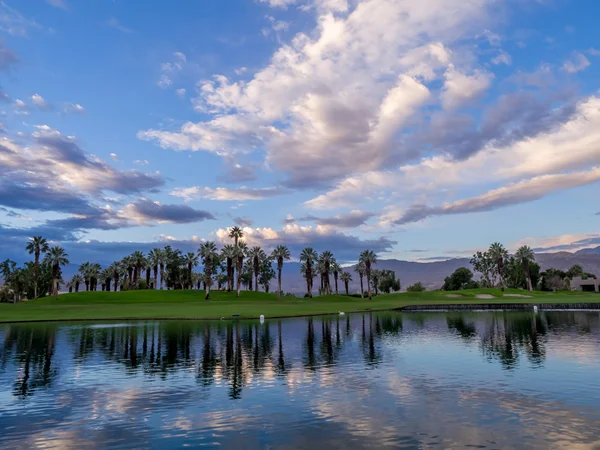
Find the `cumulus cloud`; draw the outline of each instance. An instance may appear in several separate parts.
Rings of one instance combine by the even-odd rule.
[[[233,81],[219,74],[198,84],[198,97],[193,101],[197,110],[212,116],[208,121],[186,123],[176,131],[153,129],[138,132],[139,139],[153,140],[163,147],[178,150],[209,151],[228,156],[233,149],[250,152],[266,148],[266,164],[287,176],[286,185],[304,187],[325,184],[351,173],[378,169],[394,157],[396,161],[406,161],[418,156],[422,148],[401,146],[402,134],[409,131],[433,105],[441,106],[441,94],[431,89],[448,76],[444,103],[447,107],[462,105],[482,94],[491,82],[491,75],[478,65],[464,62],[474,58],[461,57],[465,47],[452,51],[451,47],[462,39],[468,38],[487,21],[488,2],[484,0],[474,2],[430,0],[426,8],[412,2],[396,2],[388,0],[372,0],[349,3],[345,1],[324,1],[312,2],[318,17],[316,30],[309,33],[300,33],[276,51],[267,66],[255,73],[250,81]]]
[[[339,262],[355,261],[362,250],[370,249],[378,253],[390,252],[396,242],[384,237],[373,239],[362,239],[358,237],[338,232],[329,227],[317,226],[301,226],[297,224],[287,224],[280,230],[269,228],[259,228],[243,227],[244,241],[250,246],[258,245],[268,251],[279,245],[286,245],[294,255],[298,255],[304,248],[309,246],[320,252],[328,249],[334,253]],[[216,233],[217,241],[223,244],[231,243],[228,229],[218,229]]]
[[[272,7],[278,7],[285,8],[290,5],[294,4],[298,1],[296,0],[260,0],[261,3],[265,3]]]
[[[117,154],[115,153],[110,153],[110,158],[117,162],[121,161],[120,160]]]
[[[498,65],[500,64],[511,65],[512,61],[512,59],[510,55],[505,51],[501,50],[498,55],[497,55],[491,60],[493,64]]]
[[[141,225],[146,225],[150,222],[156,221],[160,223],[166,222],[173,223],[189,223],[198,222],[206,220],[213,220],[216,218],[209,212],[201,210],[197,210],[186,205],[164,204],[144,198],[142,198],[134,202],[127,204],[120,213],[121,217],[132,220]]]
[[[186,93],[186,89],[182,88],[175,90],[176,95],[181,98],[185,98]]]
[[[574,52],[571,58],[564,63],[563,68],[566,72],[571,73],[576,73],[584,70],[590,65],[590,61],[583,54],[579,52]]]
[[[212,200],[229,201],[260,200],[282,195],[287,192],[285,189],[277,187],[261,188],[250,188],[246,187],[234,188],[229,188],[219,187],[213,188],[207,187],[201,188],[197,186],[186,188],[177,188],[172,191],[170,195],[182,198],[187,201],[199,198],[203,198]]]
[[[39,110],[47,111],[52,109],[52,105],[49,104],[42,96],[38,94],[35,94],[31,96],[31,100],[33,104],[37,106]]]
[[[85,109],[82,105],[75,103],[65,103],[63,109],[63,113],[68,114],[83,114],[85,113]]]
[[[541,198],[555,191],[587,185],[600,181],[600,166],[589,171],[563,174],[544,175],[496,189],[476,197],[460,200],[435,207],[431,207],[423,205],[414,205],[402,214],[394,223],[401,224],[416,222],[431,216],[459,214],[476,212],[489,211],[510,205],[533,201]]]
[[[134,160],[133,163],[137,165],[144,166],[151,164],[146,160]]]
[[[187,58],[185,54],[181,52],[175,52],[173,55],[173,59],[169,62],[162,63],[160,67],[160,75],[156,85],[163,89],[167,89],[173,85],[173,77],[183,70],[185,65],[187,62]],[[185,89],[177,89],[176,94],[181,97],[185,97]]]
[[[20,99],[16,99],[13,104],[14,108],[16,114],[21,115],[28,115],[29,113],[29,108],[27,104],[22,100]]]

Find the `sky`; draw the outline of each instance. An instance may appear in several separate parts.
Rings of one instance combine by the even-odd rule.
[[[185,0],[145,3],[123,0],[0,0],[0,257],[24,261],[27,237],[40,234],[66,249],[73,263],[92,259],[107,264],[138,248],[145,251],[168,244],[185,251],[195,249],[205,240],[228,243],[227,229],[235,224],[243,227],[248,244],[269,249],[285,243],[296,257],[303,247],[332,251],[341,262],[353,262],[364,248],[375,250],[380,258],[425,261],[467,256],[497,240],[513,251],[524,243],[539,251],[576,250],[600,245],[600,32],[597,27],[600,6],[596,0]]]

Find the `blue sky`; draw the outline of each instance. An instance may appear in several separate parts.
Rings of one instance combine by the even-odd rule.
[[[295,252],[307,245],[334,251],[342,261],[352,261],[359,248],[374,248],[382,257],[415,260],[468,255],[498,240],[511,250],[524,242],[539,250],[576,249],[600,244],[598,190],[600,178],[600,36],[595,23],[600,7],[592,0],[479,0],[220,0],[135,3],[123,0],[7,0],[0,2],[0,85],[3,91],[0,160],[0,230],[2,255],[21,260],[26,236],[40,233],[65,246],[75,262],[100,254],[108,262],[137,245],[144,249],[168,242],[183,249],[196,247],[203,238],[224,243],[228,226],[244,225],[249,244],[269,248],[284,242]]]

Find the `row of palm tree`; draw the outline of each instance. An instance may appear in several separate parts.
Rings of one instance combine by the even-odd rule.
[[[505,261],[509,258],[509,254],[505,247],[500,243],[494,241],[490,246],[487,252],[477,252],[470,261],[476,270],[482,274],[484,280],[488,282],[490,273],[493,279],[497,273],[499,279],[502,292],[504,292],[506,285],[504,270]],[[535,262],[535,256],[533,251],[528,245],[523,245],[518,249],[514,255],[515,259],[521,263],[526,281],[528,290],[531,291],[533,290],[530,271],[530,263]]]

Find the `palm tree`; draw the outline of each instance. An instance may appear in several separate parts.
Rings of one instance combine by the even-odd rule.
[[[258,245],[248,251],[248,257],[250,257],[252,261],[252,265],[254,276],[255,285],[254,288],[255,292],[258,292],[259,288],[258,278],[259,274],[260,266],[260,262],[266,257],[266,253]]]
[[[114,292],[118,291],[119,286],[119,282],[121,274],[123,271],[123,264],[120,262],[113,262],[113,264],[111,264],[110,269],[112,270],[112,274],[114,283]]]
[[[346,295],[349,295],[349,282],[353,281],[352,280],[351,274],[349,272],[343,271],[340,276],[341,281],[344,283],[345,287]]]
[[[198,254],[202,260],[204,266],[205,278],[205,300],[208,300],[210,297],[210,288],[212,284],[212,280],[211,277],[213,268],[213,264],[215,257],[218,257],[217,248],[214,242],[209,241],[200,245],[199,249]],[[190,263],[188,262],[188,268]]]
[[[148,258],[146,258],[146,265],[145,269],[146,273],[146,289],[150,289],[151,285],[152,275],[153,266]]]
[[[160,284],[160,290],[162,290],[163,289],[164,273],[165,266],[167,262],[168,254],[167,249],[171,248],[168,245],[165,249],[160,251],[159,257],[159,261],[160,277],[161,277]]]
[[[530,272],[529,266],[530,262],[535,262],[535,256],[533,250],[528,246],[524,245],[517,250],[515,256],[522,264],[527,284],[528,291],[533,291],[533,289]]]
[[[237,297],[240,297],[241,285],[242,271],[244,259],[247,253],[248,249],[247,245],[243,241],[239,241],[234,247],[234,258],[233,258],[236,263],[237,278],[236,282],[237,286],[236,285],[237,291]]]
[[[98,280],[100,277],[100,273],[102,270],[101,264],[97,263],[92,263],[94,264],[90,264],[89,268],[90,290],[95,291],[97,290]]]
[[[112,276],[112,271],[110,267],[108,267],[101,272],[100,276],[102,288],[102,291],[105,291],[110,292],[110,287]]]
[[[134,252],[131,256],[132,261],[131,261],[134,268],[133,283],[136,284],[141,276],[141,272],[142,268],[146,266],[146,259],[143,253],[139,250]]]
[[[61,276],[61,266],[69,264],[68,255],[63,248],[57,246],[50,247],[46,255],[52,268],[52,287],[53,293],[58,300],[58,286]]]
[[[335,292],[337,296],[338,294],[338,279],[340,270],[341,270],[339,265],[335,259],[334,258],[331,264],[331,271],[333,272],[335,287]]]
[[[368,298],[372,300],[371,289],[371,266],[377,263],[377,259],[376,255],[373,251],[369,250],[365,250],[360,254],[359,261],[364,263],[366,279],[367,279],[368,294]]]
[[[188,252],[184,257],[184,263],[186,264],[188,273],[187,272],[189,283],[189,287],[192,288],[193,286],[192,279],[193,267],[197,266],[199,262],[198,255],[192,252]]]
[[[159,248],[154,248],[149,252],[148,257],[149,262],[153,269],[153,289],[157,289],[158,275],[158,270],[161,260],[162,256],[162,252]]]
[[[237,226],[235,226],[231,228],[229,233],[229,237],[234,239],[234,245],[237,246],[238,244],[239,239],[243,238],[244,234],[242,229]]]
[[[331,289],[329,276],[331,271],[331,266],[334,260],[333,254],[329,251],[325,250],[320,256],[319,260],[323,282],[323,287],[327,295],[331,295]]]
[[[82,275],[76,274],[72,276],[71,283],[76,293],[79,292],[79,287],[83,280],[81,276]]]
[[[46,253],[49,249],[49,245],[46,239],[41,236],[36,236],[32,238],[31,237],[29,242],[26,247],[29,254],[34,254],[34,298],[37,299],[38,297],[38,290],[39,268],[39,261],[41,253]]]
[[[125,270],[124,283],[125,288],[129,289],[133,284],[133,276],[134,268],[133,255],[130,255],[123,258],[122,262]]]
[[[277,260],[278,280],[278,289],[277,296],[279,300],[282,289],[282,271],[284,260],[290,260],[291,257],[289,249],[283,245],[279,245],[272,251],[271,256],[272,258]]]
[[[314,263],[318,259],[318,255],[312,247],[308,247],[303,249],[300,255],[300,261],[305,264],[305,276],[307,284],[307,293],[308,297],[312,298],[313,269]]]
[[[505,288],[505,283],[503,271],[504,265],[504,260],[508,257],[508,253],[506,249],[500,243],[496,242],[491,245],[488,251],[492,260],[496,262],[497,266],[498,273],[500,278],[501,289],[503,293]]]
[[[230,244],[224,246],[221,252],[222,258],[226,261],[226,265],[227,285],[228,285],[227,290],[229,292],[234,289],[234,263],[233,263],[235,256],[235,247]]]
[[[90,273],[89,269],[91,265],[91,263],[89,262],[85,262],[81,264],[80,265],[78,269],[79,272],[82,276],[84,280],[86,292],[90,290],[90,279],[89,277]]]
[[[359,275],[360,281],[360,288],[361,298],[364,298],[364,294],[363,279],[365,272],[365,266],[364,262],[360,261],[357,264],[354,269],[357,274]]]

